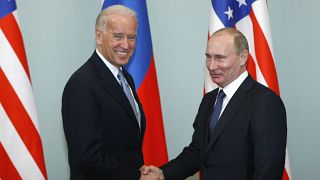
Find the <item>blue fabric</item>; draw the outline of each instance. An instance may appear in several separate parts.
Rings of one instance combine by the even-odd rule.
[[[257,0],[248,0],[244,1],[244,4],[240,3],[240,1],[230,0],[212,0],[212,6],[216,13],[219,18],[226,28],[227,27],[234,27],[236,23],[245,17],[248,16],[251,11],[252,7],[251,8],[252,3],[256,1]],[[232,17],[229,18],[228,14],[226,13],[229,11],[231,11]]]
[[[15,10],[17,9],[15,0],[1,0],[0,3],[0,18],[2,18],[7,15],[11,13]]]
[[[136,91],[140,87],[142,83],[145,78],[150,66],[153,57],[152,44],[150,29],[148,16],[147,9],[146,0],[105,0],[103,4],[102,9],[104,9],[110,6],[118,4],[123,5],[132,9],[137,13],[138,23],[136,46],[135,51],[127,65],[125,65],[125,69],[132,75],[135,83]]]
[[[218,122],[219,118],[222,108],[223,98],[226,96],[224,92],[222,91],[224,90],[220,90],[217,96],[217,100],[212,113],[210,121],[210,132],[212,132],[216,126]]]

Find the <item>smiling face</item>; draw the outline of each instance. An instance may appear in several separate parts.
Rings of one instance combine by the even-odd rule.
[[[119,68],[120,67],[127,64],[134,51],[136,44],[136,40],[137,22],[135,17],[126,15],[116,14],[112,14],[107,17],[107,22],[102,32],[96,28],[96,41],[98,50],[110,63]]]
[[[206,65],[210,75],[212,81],[222,88],[226,86],[239,77],[246,69],[246,64],[249,51],[245,50],[239,53],[237,51],[234,44],[234,37],[230,34],[223,32],[219,33],[214,35],[209,39],[206,52]]]

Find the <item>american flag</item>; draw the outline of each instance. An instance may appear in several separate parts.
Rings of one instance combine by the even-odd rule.
[[[266,0],[212,0],[211,3],[209,23],[209,35],[222,28],[227,27],[235,27],[247,37],[249,45],[250,53],[247,69],[252,76],[260,83],[268,87],[280,95],[276,70],[273,55],[273,50],[270,29],[269,18]],[[210,75],[206,69],[205,78],[205,92],[208,92],[217,87],[211,80]],[[283,180],[290,180],[290,170],[288,156],[286,156],[285,170],[283,176]]]
[[[15,0],[1,0],[0,3],[0,179],[4,180],[27,179],[38,180],[43,179],[47,179],[47,177],[38,125],[37,122],[37,114],[34,100],[32,90],[30,75],[28,68],[27,60],[24,48],[23,41],[17,18],[17,9]]]

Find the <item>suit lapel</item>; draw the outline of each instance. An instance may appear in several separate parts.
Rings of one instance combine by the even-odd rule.
[[[109,69],[103,62],[97,54],[98,53],[94,52],[90,59],[90,61],[94,68],[97,76],[101,81],[101,83],[105,90],[122,106],[132,119],[136,120],[134,113],[128,100],[120,85],[112,73]],[[138,127],[138,122],[136,121],[135,122]]]
[[[213,131],[207,147],[206,152],[207,153],[208,151],[213,145],[217,139],[223,131],[227,126],[243,103],[247,96],[247,91],[251,88],[254,81],[250,75],[249,75],[240,86],[229,102],[222,114],[215,129]]]

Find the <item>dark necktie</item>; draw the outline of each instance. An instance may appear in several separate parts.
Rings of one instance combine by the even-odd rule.
[[[133,97],[129,86],[128,83],[124,77],[123,73],[120,69],[117,76],[120,82],[120,86],[121,85],[126,96],[130,103],[136,117],[139,125],[140,127],[140,111],[138,110],[137,109],[135,104],[134,97]]]
[[[211,116],[210,123],[210,132],[214,132],[213,131],[216,126],[218,122],[219,118],[222,108],[223,98],[226,96],[224,92],[222,91],[224,90],[220,90],[217,96],[216,104],[215,105]]]

